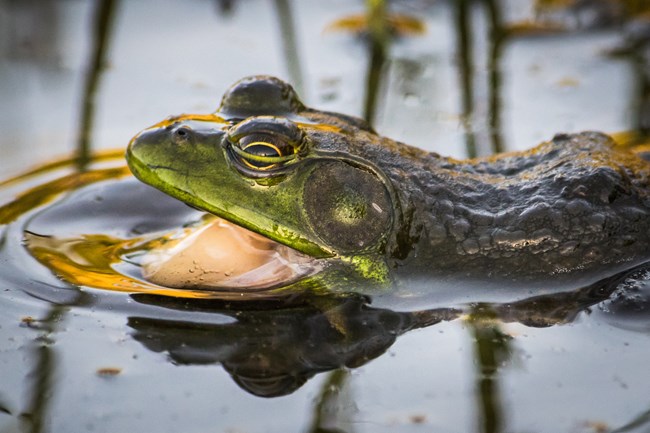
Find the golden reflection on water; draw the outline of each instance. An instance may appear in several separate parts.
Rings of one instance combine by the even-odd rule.
[[[120,238],[101,233],[85,233],[65,238],[34,233],[24,230],[23,243],[32,256],[60,279],[72,285],[119,292],[156,294],[181,298],[203,299],[207,298],[232,299],[241,299],[242,294],[238,292],[195,290],[163,287],[122,271],[125,266],[131,265],[138,270],[138,258],[154,249],[160,248],[174,238],[188,234],[192,229],[185,227],[166,233],[151,233],[131,238]],[[112,164],[113,166],[78,172],[73,171],[75,158],[68,158],[54,161],[3,182],[0,187],[5,188],[33,182],[37,184],[20,193],[12,200],[0,207],[0,225],[11,224],[37,210],[49,206],[57,200],[84,187],[104,181],[117,181],[131,175],[130,171],[123,163],[124,149],[101,152],[92,158],[92,164]],[[268,290],[246,293],[246,297],[268,296]],[[43,182],[43,178],[51,179]]]
[[[154,294],[181,298],[235,300],[244,298],[249,299],[268,296],[273,290],[236,291],[220,290],[194,290],[190,288],[175,288],[158,285],[121,270],[125,265],[132,264],[138,269],[140,258],[150,252],[164,248],[165,244],[173,243],[175,238],[186,236],[193,231],[189,227],[161,235],[150,235],[126,239],[102,234],[83,234],[77,237],[62,238],[25,232],[24,243],[31,255],[60,279],[76,286],[120,292]]]
[[[54,237],[41,236],[25,233],[25,239],[26,245],[33,257],[53,272],[57,277],[75,285],[121,292],[138,293],[146,293],[189,298],[206,298],[210,296],[204,292],[185,290],[171,289],[155,285],[118,272],[114,267],[121,263],[124,256],[135,251],[147,249],[147,243],[143,238],[127,239],[122,239],[100,234],[89,234],[76,238],[59,239]]]
[[[27,212],[52,201],[62,194],[100,181],[111,179],[118,179],[131,173],[126,166],[121,167],[110,168],[70,174],[35,187],[29,189],[20,195],[13,201],[1,207],[0,208],[0,224],[7,224],[12,222],[17,218]]]
[[[133,259],[161,246],[168,241],[168,237],[149,239],[145,237],[122,239],[102,234],[85,234],[78,237],[60,238],[25,233],[25,243],[31,255],[59,278],[73,285],[119,292],[155,294],[179,298],[231,300],[252,299],[260,297],[268,297],[274,290],[260,290],[247,292],[222,290],[195,290],[184,288],[170,288],[155,284],[120,271],[119,267]]]

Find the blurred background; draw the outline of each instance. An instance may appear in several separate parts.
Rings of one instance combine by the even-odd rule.
[[[644,131],[647,125],[649,18],[647,0],[406,0],[402,1],[298,0],[155,0],[0,0],[0,173],[4,178],[54,157],[100,149],[124,147],[135,133],[171,114],[214,112],[224,91],[236,80],[251,74],[273,74],[292,83],[309,106],[368,118],[380,133],[437,152],[458,157],[482,155],[503,150],[528,148],[561,132],[595,129],[609,132]]]

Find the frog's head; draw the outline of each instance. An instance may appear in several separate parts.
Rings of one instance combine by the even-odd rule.
[[[137,178],[194,207],[207,211],[315,258],[338,257],[356,264],[366,274],[378,273],[376,261],[381,261],[396,220],[396,202],[390,181],[372,159],[379,149],[376,136],[362,120],[342,115],[320,112],[306,108],[289,85],[273,77],[257,76],[243,79],[227,91],[217,112],[207,115],[183,115],[169,118],[138,134],[131,142],[127,151],[128,164]]]

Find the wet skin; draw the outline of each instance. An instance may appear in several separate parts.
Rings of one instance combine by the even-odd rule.
[[[385,282],[399,275],[430,275],[494,279],[502,281],[544,279],[551,275],[569,275],[626,269],[647,260],[650,253],[650,164],[635,154],[616,147],[608,136],[593,132],[570,135],[561,134],[531,150],[469,160],[457,160],[430,153],[377,135],[364,121],[348,116],[305,108],[289,85],[269,76],[245,77],[227,91],[216,114],[173,116],[136,135],[126,151],[129,166],[137,178],[196,208],[208,211],[313,257],[337,263],[364,278]]]

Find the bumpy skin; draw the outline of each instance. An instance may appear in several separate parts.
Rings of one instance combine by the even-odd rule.
[[[608,136],[593,132],[570,135],[559,135],[533,149],[470,160],[454,160],[381,137],[358,118],[304,108],[289,85],[270,76],[249,77],[237,83],[228,91],[215,115],[173,117],[135,136],[126,155],[135,176],[192,205],[219,215],[315,257],[335,257],[354,264],[361,272],[376,277],[378,273],[419,273],[516,279],[630,266],[646,260],[650,253],[650,231],[649,164],[638,156],[617,148]],[[255,126],[257,121],[281,122],[305,143],[278,176],[241,167],[232,151],[237,129],[244,123]],[[340,226],[330,225],[327,219],[344,213],[342,226],[361,220],[368,233],[356,228],[336,234]],[[192,127],[191,150],[172,135],[182,126]],[[329,200],[328,194],[346,194],[351,188],[371,197],[366,204],[351,195]],[[345,182],[344,170],[356,172],[348,184],[328,190],[328,180]],[[341,211],[329,209],[345,199],[354,202]]]
[[[603,134],[588,132],[574,135],[557,135],[554,139],[527,152],[506,154],[490,158],[467,161],[450,161],[431,154],[420,159],[419,169],[400,174],[396,169],[391,176],[397,182],[400,177],[408,179],[400,190],[405,211],[413,215],[410,230],[412,238],[418,240],[418,250],[428,257],[424,260],[441,269],[458,269],[461,262],[464,269],[482,269],[493,275],[566,273],[574,270],[598,268],[606,264],[644,260],[650,251],[649,239],[650,229],[648,189],[648,164],[637,156],[616,150],[613,141]]]

